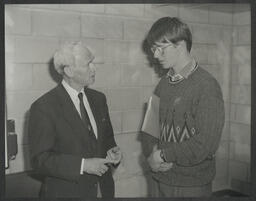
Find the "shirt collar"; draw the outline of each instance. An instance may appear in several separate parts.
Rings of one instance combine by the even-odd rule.
[[[78,95],[80,92],[83,93],[84,96],[85,94],[83,89],[79,92],[77,91],[73,88],[63,79],[62,82],[63,87],[65,88],[69,95],[72,99],[72,100],[76,100],[78,97]]]
[[[196,69],[197,65],[196,61],[193,58],[192,61],[191,61],[186,65],[185,65],[179,73],[175,73],[174,69],[172,68],[171,67],[167,74],[167,77],[169,77],[173,80],[181,79],[185,78],[189,78],[187,77]]]

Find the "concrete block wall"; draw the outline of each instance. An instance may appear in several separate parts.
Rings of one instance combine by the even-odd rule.
[[[96,81],[92,88],[96,88],[106,94],[116,140],[124,153],[124,159],[114,174],[116,185],[116,197],[146,197],[149,193],[147,180],[148,170],[141,149],[141,144],[139,140],[139,131],[143,117],[143,108],[159,79],[153,69],[149,67],[147,57],[142,50],[142,41],[150,27],[158,18],[165,16],[177,16],[187,22],[191,28],[194,42],[192,52],[200,64],[217,78],[224,93],[226,109],[226,122],[217,156],[217,174],[214,183],[214,190],[226,188],[228,183],[229,134],[230,130],[229,111],[230,105],[243,111],[243,109],[230,103],[230,90],[229,85],[232,42],[230,38],[232,34],[232,13],[217,12],[213,9],[202,10],[185,7],[181,5],[172,4],[165,6],[147,4],[129,5],[110,4],[86,5],[65,4],[37,5],[12,5],[6,5],[5,11],[6,19],[6,72],[7,94],[7,109],[8,119],[15,119],[18,137],[19,151],[16,159],[10,162],[10,166],[6,173],[11,174],[30,170],[27,133],[27,120],[31,103],[44,93],[54,87],[56,83],[51,76],[51,71],[49,63],[55,50],[66,40],[84,40],[95,54],[97,71]]]
[[[250,26],[251,28],[250,11],[237,13],[233,14],[233,46],[231,76],[232,74],[230,96],[231,107],[230,116],[230,136],[229,159],[229,183],[231,188],[244,193],[250,193],[251,171],[250,151],[251,147],[251,128],[250,130],[251,122],[251,33]]]

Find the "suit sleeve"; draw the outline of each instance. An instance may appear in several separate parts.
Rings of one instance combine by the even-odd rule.
[[[61,153],[56,150],[55,144],[57,136],[56,135],[54,122],[49,112],[48,113],[49,109],[43,108],[42,105],[36,104],[35,103],[31,106],[30,113],[29,126],[28,131],[30,142],[30,149],[32,167],[40,174],[51,176],[59,178],[70,181],[76,182],[80,175],[80,171],[82,158],[81,157],[69,154]]]
[[[106,97],[104,94],[103,99],[103,110],[105,111],[103,111],[105,118],[105,128],[104,132],[106,137],[105,139],[106,149],[107,152],[110,148],[117,146],[114,138],[114,134],[110,118],[109,113]]]
[[[203,92],[198,103],[195,118],[197,134],[187,140],[180,143],[169,143],[163,150],[167,162],[173,162],[178,165],[185,166],[190,166],[195,165],[206,159],[209,156],[214,155],[219,145],[220,140],[222,131],[224,124],[225,119],[224,114],[224,104],[221,90],[218,84],[212,84],[203,89]]]

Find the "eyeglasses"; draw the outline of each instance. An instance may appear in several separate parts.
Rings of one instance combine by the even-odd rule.
[[[154,55],[157,50],[160,54],[163,54],[164,49],[170,46],[175,46],[171,43],[167,43],[161,46],[155,46],[151,47],[151,50],[153,54]]]

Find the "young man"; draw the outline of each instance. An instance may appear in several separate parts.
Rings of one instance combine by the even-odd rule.
[[[54,54],[54,63],[56,71],[63,77],[62,82],[56,87],[41,97],[32,104],[30,112],[29,129],[29,134],[31,146],[31,157],[32,165],[38,173],[44,176],[44,180],[41,189],[41,196],[46,197],[94,197],[98,196],[107,197],[114,197],[114,183],[110,167],[112,163],[116,164],[120,162],[121,158],[121,152],[115,141],[111,124],[105,95],[87,87],[95,81],[95,70],[93,62],[94,57],[88,48],[82,42],[71,42],[65,44]]]
[[[168,73],[162,77],[155,90],[154,94],[160,98],[159,114],[160,130],[160,134],[157,149],[156,145],[147,159],[152,170],[153,181],[156,181],[157,193],[153,196],[168,197],[188,197],[211,196],[211,185],[215,175],[215,154],[219,144],[224,123],[224,104],[221,89],[215,78],[201,67],[193,58],[190,53],[192,45],[192,36],[188,26],[179,19],[170,17],[163,17],[154,23],[149,32],[147,37],[147,41],[151,49],[153,55],[159,62],[164,69],[169,69]]]

